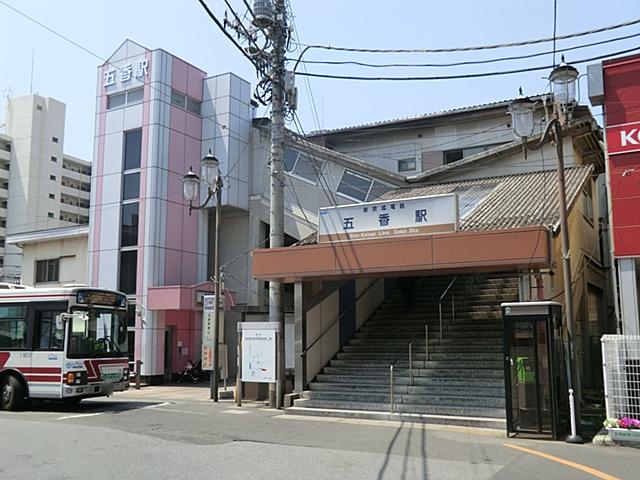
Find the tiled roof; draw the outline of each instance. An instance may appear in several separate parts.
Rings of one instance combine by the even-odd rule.
[[[460,230],[487,230],[526,227],[540,225],[551,225],[557,227],[559,219],[557,184],[557,171],[551,170],[482,179],[423,185],[393,190],[385,195],[381,200],[417,197],[451,193],[458,193],[460,210]],[[565,169],[567,198],[567,204],[570,206],[593,170],[593,165]]]

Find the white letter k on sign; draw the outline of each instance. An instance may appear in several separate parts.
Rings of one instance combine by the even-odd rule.
[[[636,145],[640,144],[639,140],[633,138],[633,135],[637,134],[637,128],[634,128],[629,131],[623,131],[625,130],[620,131],[621,144],[623,147],[629,145],[627,144]]]

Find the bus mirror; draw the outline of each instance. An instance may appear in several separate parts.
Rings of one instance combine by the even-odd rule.
[[[64,326],[64,319],[62,315],[57,315],[55,318],[55,324],[56,330],[63,330]]]

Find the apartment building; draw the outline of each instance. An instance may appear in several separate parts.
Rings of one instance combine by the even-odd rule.
[[[8,243],[6,237],[30,232],[81,224],[89,224],[89,203],[91,171],[91,163],[64,153],[65,104],[54,99],[34,94],[9,98],[6,105],[4,134],[0,134],[0,277],[4,282],[21,282],[22,252],[16,245]]]

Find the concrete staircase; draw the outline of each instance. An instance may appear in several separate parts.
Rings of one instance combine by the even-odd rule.
[[[454,277],[430,277],[421,279],[413,285],[413,304],[409,310],[405,305],[403,293],[399,288],[382,304],[342,350],[323,369],[309,385],[309,389],[286,413],[386,419],[404,419],[425,422],[491,428],[505,428],[505,402],[502,355],[502,336],[500,302],[518,300],[517,279],[515,275],[489,274],[458,276],[443,304],[443,337],[440,341],[438,299]],[[394,414],[390,408],[390,364],[394,364]],[[410,384],[408,342],[412,342],[412,363],[413,385]],[[429,359],[425,351],[425,321],[429,331]],[[455,297],[455,319],[452,315],[451,295]]]

